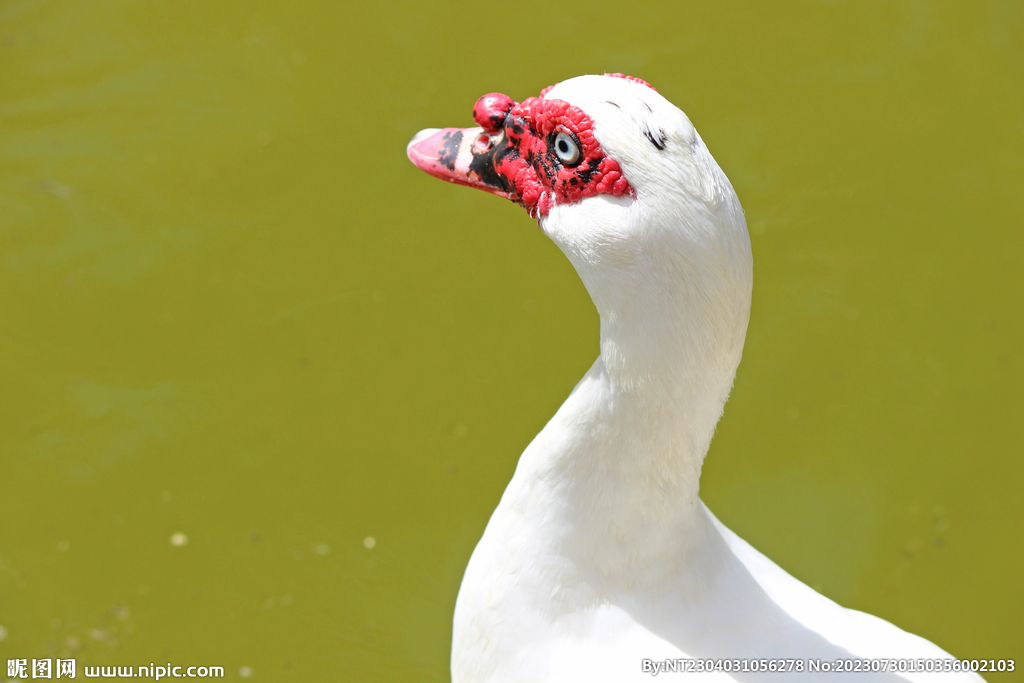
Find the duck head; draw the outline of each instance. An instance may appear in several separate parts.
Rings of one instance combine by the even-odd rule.
[[[749,314],[752,273],[750,246],[741,206],[732,187],[685,114],[644,81],[617,73],[573,78],[542,90],[539,96],[519,102],[496,92],[478,98],[472,113],[477,127],[423,130],[407,146],[408,157],[417,167],[443,180],[488,191],[522,205],[574,264],[601,315],[603,360],[627,382],[641,382],[667,370],[706,371],[710,364],[722,367],[715,381],[727,391],[738,363]],[[714,363],[706,354],[721,357]]]
[[[593,120],[580,108],[563,99],[545,97],[556,85],[543,90],[540,95],[518,103],[505,94],[490,93],[478,99],[472,112],[477,128],[428,129],[420,132],[409,144],[406,152],[414,164],[434,176],[456,183],[479,188],[510,199],[523,206],[535,218],[548,215],[555,204],[570,204],[599,194],[634,196],[634,192],[622,175],[618,162],[604,151],[595,137]]]

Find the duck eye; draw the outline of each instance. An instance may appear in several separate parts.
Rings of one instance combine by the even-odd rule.
[[[556,155],[563,165],[571,167],[579,163],[582,155],[578,142],[569,134],[565,132],[559,132],[554,139],[554,147]]]

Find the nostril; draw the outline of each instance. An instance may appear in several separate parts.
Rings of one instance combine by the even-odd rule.
[[[492,137],[486,133],[480,133],[474,141],[474,148],[479,152],[485,152],[492,146]]]

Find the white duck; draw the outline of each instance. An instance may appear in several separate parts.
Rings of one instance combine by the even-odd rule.
[[[515,473],[469,562],[456,603],[451,668],[454,683],[649,680],[663,663],[684,658],[712,659],[713,671],[687,673],[686,681],[832,680],[836,673],[813,674],[814,663],[878,658],[923,660],[918,668],[952,665],[952,657],[936,646],[866,613],[845,609],[800,583],[718,522],[698,497],[700,469],[740,361],[751,303],[752,257],[743,212],[734,190],[684,113],[642,81],[619,74],[573,78],[521,103],[499,94],[484,95],[473,108],[478,128],[421,130],[407,146],[413,164],[442,179],[483,189],[523,204],[574,265],[600,313],[600,356],[558,411],[523,453]],[[870,672],[837,675],[872,681],[980,681],[976,673]],[[762,660],[782,661],[783,672],[761,673]],[[706,670],[705,660],[681,665]]]

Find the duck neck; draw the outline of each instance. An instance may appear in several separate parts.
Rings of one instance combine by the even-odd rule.
[[[749,313],[750,282],[748,270],[735,277],[713,259],[696,262],[677,255],[656,254],[638,261],[635,273],[609,273],[580,263],[570,254],[601,316],[601,355],[524,457],[524,465],[549,485],[554,509],[563,510],[567,537],[561,543],[586,557],[580,566],[596,566],[606,578],[647,576],[651,581],[672,572],[703,532],[698,496],[701,467],[738,367]]]
[[[698,493],[701,467],[734,379],[742,347],[742,335],[737,339],[737,325],[745,331],[747,311],[731,312],[728,306],[704,306],[709,299],[725,305],[719,292],[709,292],[707,287],[685,289],[674,283],[645,288],[645,292],[611,301],[595,296],[601,317],[601,355],[591,372],[599,378],[605,389],[590,409],[600,439],[589,439],[588,466],[598,465],[607,480],[600,483],[604,490],[616,485],[637,493],[634,510],[646,518],[652,513],[680,514],[693,509]],[[651,292],[674,291],[674,296],[647,295]]]

